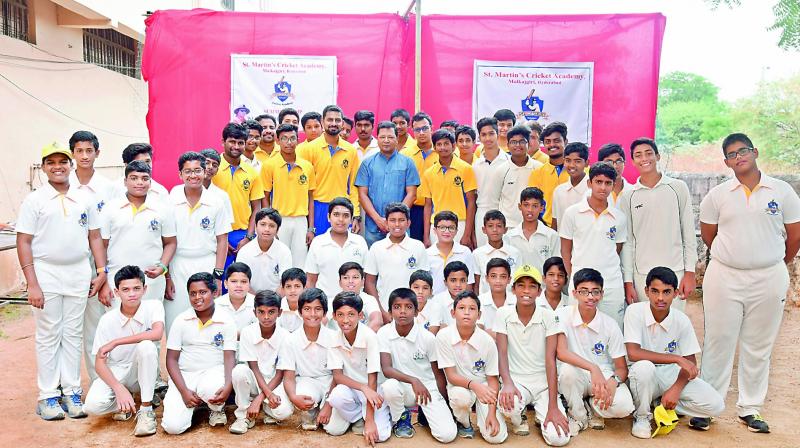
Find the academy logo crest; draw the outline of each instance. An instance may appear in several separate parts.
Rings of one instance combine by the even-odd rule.
[[[516,262],[514,258],[512,257],[507,257],[507,261],[512,268],[515,266]]]
[[[280,273],[280,269],[279,265],[276,264],[273,270],[273,274],[276,276]]]
[[[85,213],[81,213],[80,217],[78,222],[81,227],[87,227],[88,225],[88,217],[87,213],[83,212]]]
[[[475,361],[472,368],[472,373],[477,375],[484,371],[485,367],[485,361],[481,359],[480,359],[476,361]]]
[[[211,222],[208,216],[206,216],[201,220],[200,225],[203,230],[207,230],[210,228],[210,224]]]
[[[349,166],[349,161],[348,159],[344,159],[342,162],[342,167],[343,169],[347,169]]]
[[[249,191],[251,185],[249,180],[248,179],[244,179],[246,180],[243,180],[242,186],[245,191]]]
[[[289,99],[294,100],[296,95],[292,92],[293,86],[289,82],[285,80],[285,76],[282,76],[280,80],[273,85],[274,92],[271,96],[272,100],[273,98],[273,104],[286,105],[292,104],[294,101],[288,101]],[[274,101],[276,98],[278,102]]]
[[[459,176],[455,176],[454,179],[454,184],[457,186],[461,186],[463,183],[463,179]]]
[[[149,229],[152,231],[158,231],[160,227],[160,224],[158,220],[154,218],[154,219],[151,220],[149,224]]]
[[[424,353],[420,351],[415,351],[412,357],[415,361],[423,360],[426,358],[425,353]]]
[[[521,100],[521,106],[522,116],[527,120],[537,120],[540,118],[548,118],[548,114],[544,112],[544,102],[540,97],[535,95],[535,88],[533,88],[527,96]]]
[[[409,269],[414,269],[417,265],[417,261],[415,257],[413,256],[412,256],[408,258],[406,265]]]
[[[221,332],[219,332],[214,336],[213,341],[213,345],[216,347],[222,347],[224,343],[224,337]]]
[[[97,203],[97,211],[98,213],[101,212],[105,204],[105,202],[101,200],[101,201]]]
[[[773,199],[767,204],[767,208],[765,210],[766,213],[770,215],[776,215],[780,212],[780,208],[778,203]]]
[[[604,343],[603,345],[602,341],[599,341],[593,345],[592,352],[596,355],[602,355],[605,350]]]
[[[306,185],[308,181],[308,179],[306,175],[305,174],[301,174],[299,177],[299,181],[298,179],[300,185]]]
[[[606,232],[606,236],[611,240],[613,241],[616,239],[616,235],[617,231],[616,226],[613,226],[609,228],[608,232]]]
[[[677,351],[678,345],[676,341],[675,340],[671,340],[673,341],[669,342],[665,350],[665,352],[670,353],[674,353]]]

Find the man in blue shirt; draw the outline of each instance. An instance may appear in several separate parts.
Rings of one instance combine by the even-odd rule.
[[[380,153],[375,154],[363,160],[357,174],[355,183],[359,192],[359,199],[366,215],[365,226],[365,238],[369,247],[376,241],[384,238],[388,231],[384,210],[386,205],[393,202],[403,202],[410,208],[415,201],[417,188],[420,184],[420,177],[415,165],[411,159],[399,153],[397,149],[397,129],[394,123],[387,121],[382,121],[377,128],[377,137]]]

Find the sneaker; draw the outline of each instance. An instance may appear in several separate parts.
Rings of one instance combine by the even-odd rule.
[[[50,421],[51,420],[61,420],[65,418],[65,415],[59,403],[59,399],[55,397],[52,397],[47,399],[38,401],[36,409],[36,413],[44,420]]]
[[[605,426],[604,418],[594,412],[591,406],[587,406],[589,415],[588,423],[588,427],[595,430],[604,430]]]
[[[301,412],[301,429],[308,431],[313,431],[317,430],[318,426],[316,420],[319,413],[319,408],[316,407],[308,411]]]
[[[415,432],[412,425],[410,412],[407,410],[405,410],[398,421],[394,424],[393,431],[395,437],[400,438],[410,438],[414,436]]]
[[[473,439],[475,435],[474,429],[471,425],[467,427],[463,425],[459,422],[457,422],[457,431],[458,437],[469,439]]]
[[[154,390],[156,393],[161,395],[165,394],[167,389],[168,389],[168,383],[163,380],[159,375],[156,380]]]
[[[126,421],[130,420],[133,415],[131,414],[133,413],[125,412],[116,412],[112,414],[112,420],[117,421]]]
[[[229,428],[229,432],[233,434],[245,434],[249,429],[254,427],[255,423],[254,421],[246,418],[237,418],[233,424]]]
[[[579,433],[587,428],[588,424],[586,421],[582,421],[576,420],[571,417],[568,417],[568,424],[570,437],[576,437]]]
[[[70,395],[62,395],[61,400],[61,405],[62,409],[66,412],[69,417],[74,419],[87,417],[87,414],[84,412],[80,394],[74,394]]]
[[[647,439],[651,438],[652,432],[651,423],[649,418],[643,417],[636,417],[636,418],[632,426],[631,434],[635,437],[642,439]]]
[[[223,411],[210,411],[209,416],[209,425],[213,427],[219,425],[223,426],[227,424],[227,418],[226,414],[223,409]]]
[[[154,393],[151,401],[151,405],[154,409],[155,408],[159,407],[162,403],[162,398],[158,393]]]
[[[512,425],[512,431],[515,435],[522,436],[527,436],[530,434],[530,430],[528,421],[527,416],[524,411],[522,412],[520,424],[516,425]]]
[[[134,436],[139,437],[152,435],[156,433],[156,416],[154,411],[145,411],[139,410],[136,415],[136,423],[134,432]]]
[[[352,424],[350,428],[351,432],[357,435],[363,435],[364,433],[364,429],[365,423],[363,419],[360,419],[353,423]]]
[[[692,417],[689,422],[689,427],[696,430],[707,431],[710,429],[711,418]]]
[[[756,433],[769,433],[770,431],[768,424],[767,424],[760,415],[759,413],[754,414],[742,417],[742,416],[739,417],[739,421],[747,426],[749,431]]]
[[[265,413],[265,415],[263,419],[263,423],[266,425],[276,425],[280,422],[269,415]]]

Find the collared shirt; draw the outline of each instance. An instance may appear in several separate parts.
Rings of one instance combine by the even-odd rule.
[[[298,146],[296,152],[299,157],[309,161],[313,166],[316,177],[316,188],[313,194],[313,200],[326,203],[337,197],[348,197],[354,205],[354,216],[360,216],[358,192],[355,186],[355,182],[360,163],[356,149],[348,142],[340,137],[336,147],[328,146],[324,134],[312,141],[301,150]]]
[[[387,237],[374,243],[369,249],[364,266],[365,273],[378,276],[377,282],[378,298],[384,310],[388,310],[388,299],[391,292],[398,288],[408,288],[410,275],[417,270],[430,271],[430,265],[425,247],[420,241],[412,239],[407,235],[398,243],[393,243],[387,234]]]
[[[473,252],[473,256],[475,260],[476,268],[476,272],[480,277],[480,293],[489,291],[489,285],[487,281],[488,274],[486,267],[489,261],[493,258],[499,258],[504,259],[509,263],[512,273],[516,270],[515,267],[518,266],[521,259],[521,251],[511,244],[507,244],[504,242],[501,247],[496,249],[492,246],[488,244],[478,247]],[[509,282],[509,290],[511,285]]]
[[[555,308],[553,308],[546,297],[544,289],[539,296],[538,295],[535,302],[537,308],[540,307],[551,311],[556,312],[561,308],[569,306],[570,299],[568,295],[562,293],[560,296],[560,301]]]
[[[526,239],[521,224],[509,230],[506,235],[507,243],[503,244],[515,247],[519,250],[520,257],[517,261],[517,266],[528,264],[535,267],[541,272],[545,261],[549,258],[555,256],[561,256],[560,241],[558,233],[549,227],[538,221],[536,230],[531,234],[530,238]]]
[[[353,145],[356,149],[359,159],[363,162],[367,158],[381,151],[380,150],[377,139],[371,136],[371,140],[366,148],[362,148],[358,139]]]
[[[273,148],[269,153],[260,147],[260,146],[255,149],[254,154],[255,159],[260,163],[262,167],[270,158],[280,153],[280,146],[276,143]]]
[[[271,205],[279,212],[282,217],[296,217],[309,216],[309,192],[314,191],[316,187],[316,179],[314,169],[310,162],[297,157],[294,163],[287,163],[282,156],[271,157],[261,169],[261,182],[264,188],[265,194],[271,194]]]
[[[215,299],[215,305],[226,312],[233,317],[237,328],[237,331],[240,332],[245,328],[250,325],[257,322],[254,311],[254,300],[255,296],[251,293],[247,293],[244,301],[238,309],[234,308],[230,298],[229,294],[225,294]]]
[[[548,225],[552,225],[552,206],[553,192],[558,185],[569,181],[570,177],[565,168],[562,168],[560,175],[555,166],[548,162],[532,172],[528,182],[528,186],[533,187],[538,187],[544,193],[545,207],[545,212],[543,218]]]
[[[239,361],[244,362],[248,362],[253,361],[257,362],[260,372],[268,383],[275,375],[279,355],[282,345],[286,343],[289,335],[288,331],[278,326],[276,326],[272,335],[269,339],[264,339],[261,334],[260,322],[256,321],[241,330],[239,345]]]
[[[230,163],[222,156],[217,174],[212,178],[212,182],[218,187],[227,193],[232,207],[234,220],[232,226],[233,230],[242,230],[248,228],[250,217],[252,211],[250,202],[264,198],[264,191],[259,174],[250,164],[240,158],[240,164],[232,174]]]
[[[368,374],[381,372],[380,359],[377,335],[366,325],[359,323],[357,329],[355,340],[350,344],[341,330],[337,332],[332,346],[328,353],[328,367],[332,370],[342,370],[344,375],[359,383],[368,384]]]
[[[419,310],[415,319],[415,323],[419,324],[426,330],[430,330],[431,327],[437,327],[441,326],[442,320],[442,308],[436,303],[432,303],[432,297],[428,297],[425,307]]]
[[[224,351],[236,351],[237,343],[237,330],[233,318],[222,310],[215,310],[210,320],[203,324],[198,317],[194,309],[190,308],[177,316],[171,326],[167,340],[167,350],[180,351],[179,367],[182,372],[198,372],[219,366],[224,365]]]
[[[557,320],[566,336],[569,350],[586,360],[599,366],[602,371],[607,377],[614,374],[615,369],[614,360],[626,356],[626,352],[623,342],[623,335],[616,321],[598,309],[594,318],[587,324],[583,322],[577,304],[561,308],[556,311]]]
[[[468,380],[486,383],[488,376],[499,376],[498,353],[495,341],[487,332],[476,326],[473,333],[467,341],[462,340],[455,325],[451,325],[439,331],[436,336],[437,348],[437,362],[440,369],[455,367],[457,373]]]
[[[358,294],[362,301],[362,316],[359,321],[362,325],[368,325],[369,321],[370,315],[376,312],[380,312],[380,308],[376,298],[362,291],[358,293]],[[328,320],[327,325],[333,330],[339,330],[338,324],[334,318],[332,306],[329,306],[326,316]],[[336,294],[328,296],[331,303]],[[342,292],[341,288],[336,293]]]
[[[454,212],[460,221],[466,220],[467,214],[466,193],[477,190],[477,186],[474,173],[471,166],[458,158],[453,157],[449,167],[442,167],[438,161],[423,173],[419,196],[432,201],[434,211],[431,217],[431,223],[433,223],[435,212],[447,210]]]
[[[215,196],[218,200],[222,204],[225,211],[225,218],[227,223],[232,226],[234,222],[233,210],[231,204],[230,199],[228,195],[225,191],[221,189],[212,182],[205,190]]]
[[[518,166],[509,158],[508,162],[502,167],[503,174],[501,188],[499,208],[506,218],[508,227],[514,227],[522,222],[522,217],[519,207],[521,193],[527,186],[531,172],[543,164],[531,158],[527,158],[526,163],[522,166]]]
[[[275,238],[267,251],[262,251],[258,243],[258,239],[255,239],[244,245],[239,251],[237,255],[236,261],[246,263],[251,269],[253,274],[250,284],[253,291],[269,290],[276,291],[280,285],[280,280],[284,271],[292,267],[292,257],[290,249],[282,242]]]
[[[410,186],[419,186],[420,179],[413,161],[408,157],[396,151],[387,159],[382,152],[375,153],[375,157],[370,157],[364,160],[358,171],[355,183],[356,187],[367,187],[369,199],[379,215],[385,218],[385,208],[389,203],[402,201],[406,195],[406,188]],[[373,219],[368,214],[365,221],[367,230],[371,232],[377,232],[378,228]]]
[[[545,152],[540,149],[531,157],[543,164],[549,163],[550,158],[549,157]]]
[[[602,274],[607,288],[612,287],[621,287],[622,279],[620,264],[620,258],[617,251],[617,244],[625,242],[628,234],[627,221],[620,210],[610,206],[597,216],[589,205],[588,200],[584,200],[567,209],[564,214],[563,221],[558,223],[559,236],[573,241],[572,254],[572,272],[576,272],[583,268],[595,268]]]
[[[499,209],[501,191],[503,183],[502,179],[505,172],[505,164],[509,163],[510,156],[505,151],[500,151],[497,157],[490,162],[483,156],[479,157],[475,155],[475,160],[472,165],[475,174],[478,194],[476,204],[478,208],[489,210],[494,209]]]
[[[112,308],[99,319],[91,353],[95,357],[103,346],[114,340],[143,333],[152,329],[154,323],[159,322],[164,323],[165,317],[164,307],[160,301],[152,300],[143,300],[140,304],[133,317],[129,318],[123,315],[119,307]],[[118,345],[108,353],[107,362],[109,366],[124,365],[130,365],[135,361],[136,353],[136,344]],[[160,341],[154,341],[155,344],[160,344]]]
[[[493,331],[495,318],[499,309],[507,306],[514,307],[516,304],[516,296],[510,293],[506,293],[505,301],[503,305],[499,307],[495,304],[491,292],[488,288],[486,291],[481,293],[479,297],[481,308],[481,315],[478,323],[484,326],[485,329]]]
[[[407,139],[405,143],[400,149],[400,151],[407,149],[416,147],[417,146],[417,142],[415,138],[410,134],[407,134]]]
[[[427,307],[434,305],[439,308],[438,316],[440,321],[439,326],[450,326],[454,324],[454,318],[451,312],[453,309],[454,297],[450,294],[449,290],[446,290],[434,295],[429,299],[429,303]]]
[[[700,207],[700,219],[702,223],[718,225],[717,234],[711,247],[711,258],[728,266],[739,269],[755,269],[769,267],[781,262],[785,256],[785,225],[800,222],[800,199],[791,186],[784,181],[768,176],[762,172],[759,184],[751,191],[738,181],[735,177],[713,188],[702,201]]]
[[[112,199],[112,192],[114,188],[114,184],[108,179],[95,171],[87,184],[81,184],[77,176],[76,171],[72,170],[69,175],[69,180],[70,186],[75,186],[78,190],[83,191],[89,194],[95,206],[97,212],[100,213],[105,205]]]
[[[522,323],[514,306],[500,308],[496,314],[493,329],[495,333],[507,335],[508,341],[507,353],[510,373],[514,379],[521,379],[525,382],[536,382],[545,378],[545,354],[546,338],[562,332],[555,319],[555,314],[551,311],[535,306],[535,310],[528,324]]]
[[[125,198],[127,193],[127,188],[125,184],[125,177],[123,176],[114,181],[111,186],[111,190],[107,199],[112,200],[120,198]],[[149,196],[152,192],[154,198],[164,201],[168,201],[169,193],[166,188],[151,177],[150,181],[151,185],[148,194]]]
[[[436,337],[418,324],[414,324],[407,336],[400,336],[394,323],[390,323],[379,329],[377,335],[380,353],[387,353],[391,355],[392,367],[398,370],[402,373],[418,379],[431,391],[437,391],[437,385],[431,363],[437,361],[436,346]]]
[[[571,181],[566,182],[561,184],[556,187],[553,193],[552,206],[552,217],[559,225],[562,221],[565,210],[571,206],[585,199],[590,192],[588,185],[588,176],[585,176],[578,184],[573,186]]]
[[[367,243],[363,237],[351,232],[347,232],[347,238],[343,246],[339,246],[333,239],[331,235],[331,228],[329,230],[313,239],[309,249],[305,264],[305,272],[311,274],[318,274],[316,287],[322,290],[330,300],[340,291],[338,270],[341,265],[347,262],[355,262],[364,267],[368,251]]]
[[[332,373],[328,365],[328,353],[334,345],[337,336],[336,332],[324,326],[321,326],[316,341],[309,341],[302,326],[290,334],[282,348],[276,369],[294,371],[298,377],[312,378],[326,380],[330,380]]]
[[[263,167],[262,160],[263,156],[259,157],[254,151],[254,155],[253,159],[249,159],[244,153],[241,156],[242,160],[250,164],[256,171],[256,172],[260,173]]]
[[[278,319],[278,325],[290,332],[290,333],[301,327],[303,323],[303,319],[300,315],[299,310],[291,310],[287,298],[283,297],[281,301],[281,314]]]
[[[483,155],[484,149],[484,145],[483,143],[479,143],[476,148],[475,151],[475,157],[480,157]],[[509,154],[509,148],[500,146],[498,141],[498,149],[499,147],[501,153]]]
[[[684,313],[676,309],[670,309],[666,318],[660,323],[656,321],[652,313],[649,300],[628,305],[625,315],[624,330],[624,342],[638,344],[642,349],[659,353],[687,356],[699,353],[700,347],[690,320]]]
[[[426,249],[428,259],[433,280],[432,294],[436,295],[446,290],[444,271],[445,266],[450,262],[457,261],[463,262],[467,267],[469,271],[467,275],[467,284],[474,284],[474,276],[477,272],[473,255],[469,248],[454,241],[452,251],[448,254],[442,254],[435,243]]]
[[[408,157],[413,161],[420,179],[420,183],[424,172],[438,162],[438,152],[437,154],[432,146],[427,153],[417,146],[416,141],[412,144],[407,141],[406,145],[401,149],[400,153]],[[424,206],[425,200],[418,191],[414,205],[420,206]],[[409,141],[413,139],[409,135]]]
[[[624,177],[622,180],[623,184],[623,188],[621,189],[619,193],[612,191],[608,198],[609,204],[616,208],[620,208],[620,202],[624,194],[628,192],[634,185],[630,183]],[[587,197],[591,195],[591,193],[587,191],[586,195]]]
[[[231,226],[226,217],[226,212],[224,206],[216,195],[206,189],[202,190],[200,200],[192,207],[186,198],[184,185],[178,185],[170,192],[170,198],[173,205],[175,227],[177,239],[177,245],[176,256],[185,257],[201,257],[217,253],[217,236],[226,234],[231,231]]]

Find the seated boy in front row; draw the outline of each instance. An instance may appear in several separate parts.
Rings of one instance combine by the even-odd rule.
[[[290,332],[276,325],[281,312],[281,297],[273,291],[265,290],[257,293],[254,300],[254,314],[257,321],[241,330],[239,345],[239,364],[232,370],[232,381],[237,407],[235,414],[236,420],[228,430],[235,434],[243,434],[253,427],[262,407],[266,415],[264,424],[276,423],[286,419],[292,414],[292,405],[285,393],[282,383],[283,372],[276,369],[279,353]]]
[[[625,314],[624,329],[624,338],[629,360],[634,364],[630,367],[629,378],[635,408],[632,435],[639,438],[650,438],[652,413],[650,406],[652,401],[660,396],[661,405],[668,409],[675,409],[678,414],[691,416],[689,427],[701,430],[708,430],[711,418],[720,415],[724,409],[724,400],[713,387],[698,377],[696,354],[701,351],[690,320],[683,312],[669,307],[677,295],[678,281],[676,274],[667,267],[655,267],[647,274],[645,293],[650,301],[630,304]]]
[[[388,403],[394,427],[394,435],[399,438],[411,438],[414,432],[408,407],[419,405],[419,412],[424,414],[432,435],[439,442],[448,443],[454,440],[457,434],[457,429],[446,401],[446,378],[437,365],[436,346],[436,337],[421,325],[415,321],[418,311],[417,295],[411,289],[399,288],[392,292],[389,298],[389,307],[393,321],[380,329],[378,335],[382,371],[387,379],[382,385],[385,399]]]
[[[634,408],[631,394],[625,383],[628,376],[622,333],[612,318],[597,309],[603,295],[603,277],[596,269],[584,268],[575,273],[573,277],[574,288],[573,294],[578,304],[560,308],[555,313],[563,332],[558,335],[557,356],[562,363],[559,367],[559,390],[565,396],[570,416],[575,423],[571,426],[572,436],[576,436],[577,432],[586,428],[604,429],[604,418],[623,418],[631,414]],[[583,401],[590,396],[589,403]]]
[[[327,401],[334,410],[325,429],[329,435],[342,435],[352,426],[353,432],[357,434],[363,432],[364,439],[369,444],[386,441],[390,437],[392,426],[388,405],[379,391],[378,382],[378,373],[380,369],[380,357],[377,337],[374,332],[360,322],[363,304],[359,296],[353,292],[341,292],[333,299],[333,314],[339,328],[333,345],[328,353],[328,367],[333,373],[333,379],[336,385],[331,391]]]
[[[432,296],[432,292],[433,278],[429,271],[423,270],[417,270],[410,276],[409,283],[409,288],[415,293],[418,306],[415,322],[420,324],[425,329],[435,335],[440,329],[442,319],[441,314],[441,308],[431,300]]]
[[[103,415],[114,412],[113,419],[118,420],[128,420],[134,412],[136,416],[135,437],[156,434],[156,418],[152,404],[158,365],[157,347],[163,335],[165,313],[161,302],[152,300],[142,301],[146,289],[144,272],[137,266],[123,266],[114,276],[115,292],[120,301],[120,306],[103,315],[99,322],[92,352],[96,357],[95,367],[99,377],[91,384],[83,409],[90,415]],[[141,395],[141,405],[137,413],[131,391],[138,391]]]
[[[210,273],[202,272],[191,275],[186,284],[192,309],[187,310],[177,316],[168,334],[166,364],[170,379],[169,387],[163,403],[162,427],[168,434],[181,434],[190,427],[194,410],[205,401],[210,409],[209,426],[227,425],[224,405],[232,389],[231,373],[236,361],[237,331],[233,316],[215,308],[213,295],[216,290],[216,282]]]

